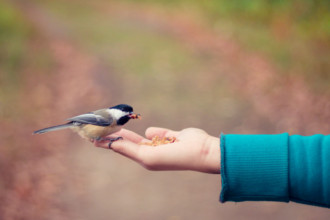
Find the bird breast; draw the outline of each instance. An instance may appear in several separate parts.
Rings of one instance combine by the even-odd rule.
[[[73,127],[73,130],[79,134],[82,137],[89,140],[92,139],[99,139],[106,136],[116,132],[120,130],[120,127],[116,126],[117,127],[109,126],[100,126],[88,124],[81,124],[83,125]]]

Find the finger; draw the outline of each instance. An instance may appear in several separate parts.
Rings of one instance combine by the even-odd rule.
[[[166,161],[166,155],[163,155],[159,153],[156,153],[156,150],[152,147],[145,145],[139,145],[134,143],[127,140],[118,140],[120,141],[113,142],[111,146],[111,149],[115,152],[120,154],[140,164],[144,167],[150,170],[166,170],[177,169],[175,168],[177,167],[172,165],[168,166],[168,161]],[[107,145],[103,145],[103,147],[107,147]],[[158,162],[158,158],[160,159]]]
[[[146,167],[149,162],[150,165],[149,161],[154,161],[153,159],[153,155],[151,151],[151,147],[147,145],[140,145],[124,139],[125,140],[120,140],[116,141],[111,144],[111,149],[117,153],[118,153],[124,156],[137,162],[143,166]],[[94,143],[96,147],[109,148],[108,146],[109,142],[94,142]]]
[[[146,168],[150,170],[188,170],[193,162],[186,159],[191,158],[188,154],[188,157],[184,156],[186,153],[184,149],[180,148],[178,143],[174,143],[167,146],[149,147],[141,148],[139,154],[140,164]]]
[[[122,129],[118,132],[114,134],[122,137],[132,142],[137,143],[141,143],[142,141],[146,141],[148,140],[143,137],[132,131],[126,129]]]
[[[179,132],[164,128],[154,127],[149,127],[146,131],[145,133],[147,138],[150,139],[151,139],[155,136],[159,136],[160,138],[167,137],[177,137],[179,133]]]
[[[127,140],[120,140],[113,143],[112,142],[111,149],[114,151],[137,162],[141,163],[140,152],[142,150],[148,146],[139,145]]]
[[[109,140],[99,140],[101,141],[94,140],[93,143],[96,147],[99,147],[109,149]]]

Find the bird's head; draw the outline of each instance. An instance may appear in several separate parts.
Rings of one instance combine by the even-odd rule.
[[[124,104],[120,104],[109,108],[108,111],[117,122],[118,125],[123,125],[127,123],[130,119],[137,119],[141,118],[140,115],[141,114],[134,114],[133,109],[130,105]]]

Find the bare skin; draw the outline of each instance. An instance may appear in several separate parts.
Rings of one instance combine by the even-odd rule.
[[[150,170],[189,170],[216,174],[220,174],[220,139],[209,135],[204,130],[193,128],[189,128],[179,131],[175,131],[163,128],[151,127],[146,130],[146,138],[126,129],[122,129],[110,137],[120,136],[124,139],[113,142],[111,146],[112,150],[137,162],[147,169]],[[178,141],[174,143],[157,146],[140,145],[143,143],[149,142],[154,136],[165,137],[175,137]],[[94,142],[94,146],[109,149],[108,142]]]

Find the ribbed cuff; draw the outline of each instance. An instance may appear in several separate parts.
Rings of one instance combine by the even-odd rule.
[[[233,201],[278,201],[289,202],[288,181],[288,133],[283,134],[271,135],[235,135],[231,134],[227,135],[221,134],[220,140],[221,154],[221,168],[222,190],[220,196],[220,202]]]

